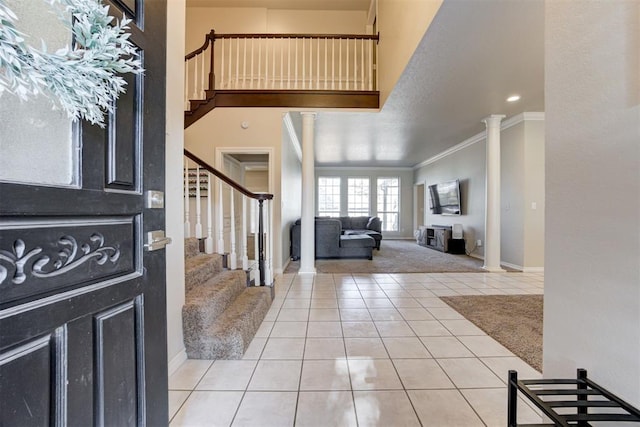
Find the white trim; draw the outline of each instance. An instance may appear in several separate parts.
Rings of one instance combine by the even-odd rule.
[[[188,359],[187,356],[185,348],[183,347],[178,353],[178,354],[171,359],[168,364],[168,375],[170,376],[177,371],[180,366]]]
[[[293,125],[290,113],[285,113],[283,116],[283,122],[287,130],[294,149],[298,158],[301,163],[302,161],[302,150],[300,141]]]
[[[487,132],[483,131],[440,153],[416,165],[411,169],[415,170],[433,163],[470,146],[478,142],[485,141]],[[506,120],[501,123],[501,131],[502,131],[525,121],[540,121],[545,120],[545,112],[523,112]]]
[[[522,271],[524,272],[531,273],[544,273],[544,267],[524,267]]]
[[[426,166],[440,160],[448,156],[466,148],[478,142],[485,140],[486,136],[485,132],[481,132],[446,150],[416,165],[411,169],[418,169],[422,167]]]
[[[329,166],[316,166],[314,169],[317,171],[324,171],[329,170],[344,171],[353,170],[357,171],[362,170],[371,170],[380,171],[378,170],[387,171],[413,171],[414,167],[380,167],[374,166],[368,167],[358,166],[354,167],[338,166],[333,167]]]
[[[522,272],[523,270],[523,266],[515,264],[502,261],[499,263],[502,265]]]

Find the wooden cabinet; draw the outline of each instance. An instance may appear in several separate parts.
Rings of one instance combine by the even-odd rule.
[[[451,227],[438,227],[434,226],[432,227],[426,227],[425,234],[425,246],[436,250],[444,252],[448,252],[448,243],[451,238]]]

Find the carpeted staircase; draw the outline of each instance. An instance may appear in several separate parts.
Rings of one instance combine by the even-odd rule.
[[[217,254],[208,255],[200,252],[198,239],[185,239],[185,304],[182,311],[184,340],[187,354],[190,359],[237,359],[241,358],[265,316],[271,304],[271,287],[247,287],[246,273],[241,270],[228,270],[223,268],[221,255]]]

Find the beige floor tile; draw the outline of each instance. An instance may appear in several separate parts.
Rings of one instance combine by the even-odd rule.
[[[350,360],[348,361],[352,387],[353,390],[383,390],[402,389],[402,385],[397,375],[391,360],[387,359],[370,359],[368,360]]]
[[[168,395],[169,416],[169,420],[171,420],[184,403],[191,393],[191,391],[185,390],[169,390]]]
[[[450,336],[451,334],[448,329],[443,326],[439,321],[436,320],[428,321],[408,321],[408,323],[417,336]]]
[[[362,299],[362,296],[357,288],[358,287],[355,287],[351,289],[341,289],[337,290],[337,298],[340,299]]]
[[[474,357],[473,353],[467,348],[454,336],[443,336],[441,337],[436,336],[432,337],[420,337],[420,339],[434,358],[446,358],[469,357]]]
[[[309,309],[286,309],[282,308],[277,318],[277,321],[307,321],[309,314]]]
[[[399,311],[395,308],[374,308],[369,310],[371,317],[374,321],[400,321],[404,320]]]
[[[397,295],[389,295],[389,299],[392,301],[393,305],[397,308],[418,308],[422,307],[418,301],[410,295],[407,291],[387,291],[389,292],[393,292]]]
[[[329,359],[346,358],[344,342],[342,338],[307,338],[304,353],[304,359]]]
[[[300,338],[306,336],[307,322],[295,321],[276,321],[271,331],[270,337],[275,338]]]
[[[235,418],[232,425],[234,427],[279,427],[292,426],[294,423],[297,399],[297,392],[247,392],[243,398]],[[209,411],[209,417],[215,412]]]
[[[483,423],[458,391],[454,390],[412,390],[408,391],[409,396],[417,413],[424,427],[483,427]]]
[[[201,360],[187,359],[169,378],[169,390],[193,390],[209,368],[213,362],[212,360]]]
[[[374,322],[379,333],[381,337],[402,337],[415,336],[414,332],[404,320],[400,321],[376,321]]]
[[[393,359],[392,361],[396,368],[405,389],[442,389],[455,387],[445,373],[434,359]]]
[[[368,298],[364,299],[365,304],[367,308],[371,309],[388,308],[394,308],[394,306],[391,301],[387,298],[386,297],[384,298]]]
[[[465,319],[461,319],[457,320],[453,319],[454,320],[442,320],[440,321],[452,334],[457,336],[464,335],[486,335],[485,333],[471,322]]]
[[[427,309],[420,307],[399,307],[398,310],[404,319],[408,321],[411,320],[436,320]]]
[[[263,359],[302,359],[304,349],[305,339],[303,338],[269,338],[266,344],[261,357]]]
[[[287,297],[284,302],[281,308],[286,309],[306,309],[310,308],[310,299],[306,298],[303,299],[299,298],[293,298]]]
[[[246,390],[257,391],[296,391],[298,390],[302,361],[280,360],[260,360],[256,366],[255,371]]]
[[[198,385],[197,390],[241,391],[246,389],[256,366],[257,360],[216,360],[204,376]]]
[[[465,318],[456,311],[451,308],[445,307],[432,307],[427,310],[438,320],[461,319]]]
[[[322,288],[317,290],[315,288],[312,292],[312,300],[315,299],[331,299],[336,300],[337,296],[337,294],[335,290],[335,288]]]
[[[485,335],[483,336],[459,336],[458,339],[478,357],[506,356],[505,357],[513,356],[513,353],[498,342],[489,336]]]
[[[372,337],[370,338],[344,338],[345,343],[347,358],[352,359],[385,359],[389,357],[381,339]]]
[[[382,298],[387,299],[387,295],[384,290],[380,289],[375,289],[377,290],[361,290],[360,292],[362,296],[365,300],[371,298]]]
[[[339,310],[336,308],[325,309],[315,308],[310,309],[309,321],[339,321],[340,317]]]
[[[372,319],[367,309],[348,308],[340,309],[340,316],[342,321],[368,321]]]
[[[329,426],[344,427],[356,427],[357,425],[353,400],[352,393],[345,391],[331,391],[327,392],[300,392],[299,395],[295,427],[325,427]]]
[[[416,299],[423,307],[428,308],[438,308],[449,307],[445,302],[436,297],[430,297],[428,298],[418,298]]]
[[[499,388],[497,389],[465,389],[460,391],[479,415],[488,427],[502,427],[506,425],[507,417],[507,388]],[[517,417],[519,423],[528,424],[540,424],[544,420],[530,407],[522,399],[518,399]]]
[[[382,339],[389,355],[392,359],[397,358],[431,358],[431,356],[418,337],[383,337]]]
[[[303,363],[300,390],[314,390],[318,391],[335,390],[350,390],[351,386],[347,362],[346,360],[305,360]]]
[[[216,426],[226,427],[229,426],[242,399],[243,392],[198,391],[194,391],[180,409],[173,419],[170,425],[172,427]]]
[[[315,299],[315,298],[311,300],[311,307],[312,309],[317,308],[326,308],[324,309],[333,308],[337,308],[338,306],[337,299]]]
[[[355,391],[354,396],[356,411],[358,418],[358,425],[361,427],[379,427],[402,426],[410,427],[415,426],[421,426],[405,391]]]
[[[343,299],[339,298],[338,300],[338,304],[339,308],[356,309],[365,309],[367,308],[364,301],[365,300],[352,298],[348,299]]]
[[[326,321],[318,322],[310,321],[308,324],[307,333],[307,337],[314,338],[329,338],[342,337],[342,329],[341,322],[324,322]]]
[[[433,297],[435,296],[435,292],[431,290],[425,289],[413,289],[408,291],[411,296],[415,298],[428,298]]]
[[[519,379],[538,379],[542,378],[542,374],[517,357],[513,356],[511,357],[484,357],[480,359],[487,366],[507,385],[508,373],[509,370],[517,370]]]
[[[263,321],[260,326],[256,332],[255,337],[264,338],[268,338],[271,331],[275,322],[271,321]]]
[[[368,322],[346,322],[342,321],[342,326],[344,337],[379,337],[377,330],[374,323],[370,321]]]
[[[440,365],[458,388],[479,388],[500,387],[505,384],[488,368],[479,360],[475,358],[450,358],[448,359],[437,359]]]
[[[242,358],[243,360],[252,359],[259,359],[262,353],[266,343],[268,339],[266,338],[261,338],[255,337],[250,343],[246,350],[244,355]]]

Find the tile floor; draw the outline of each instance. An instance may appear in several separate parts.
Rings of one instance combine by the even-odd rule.
[[[276,296],[271,308],[242,360],[187,360],[169,380],[170,426],[257,426],[261,427],[310,426],[430,426],[439,427],[504,426],[506,422],[506,381],[508,369],[517,369],[521,378],[538,378],[540,374],[441,301],[437,296],[487,294],[542,294],[544,277],[541,273],[414,273],[356,275],[318,274],[314,278],[294,275],[279,276],[276,281]],[[526,402],[520,401],[519,422],[540,423],[540,417]]]

